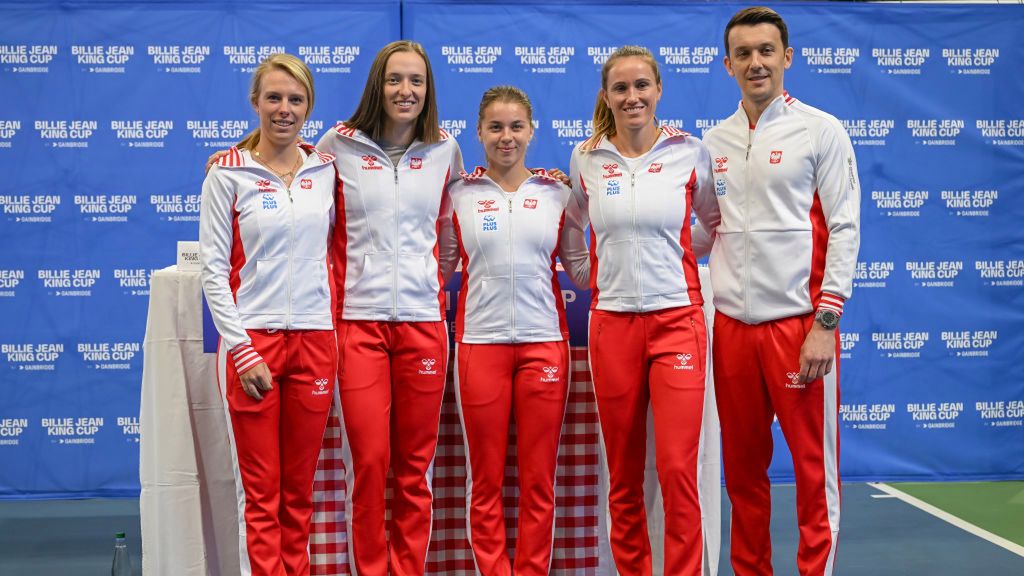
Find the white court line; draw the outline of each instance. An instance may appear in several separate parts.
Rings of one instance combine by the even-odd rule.
[[[947,512],[884,483],[869,482],[868,485],[938,518],[969,533],[992,543],[1024,558],[1024,547],[985,530]]]

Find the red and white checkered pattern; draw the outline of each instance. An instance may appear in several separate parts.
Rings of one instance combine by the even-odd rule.
[[[572,378],[560,445],[556,483],[556,514],[552,575],[596,575],[598,564],[598,505],[599,443],[597,409],[587,358],[587,348],[571,348]],[[475,574],[472,554],[466,533],[465,466],[464,444],[452,386],[452,370],[448,370],[449,378],[442,410],[439,438],[434,465],[434,521],[431,546],[427,558],[427,574],[451,576],[471,576]],[[315,576],[349,575],[348,542],[345,521],[345,497],[346,491],[340,423],[335,407],[329,419],[314,484],[314,509],[310,540],[311,574]],[[507,531],[510,547],[515,547],[518,495],[515,462],[515,435],[510,438],[506,478],[505,501]]]

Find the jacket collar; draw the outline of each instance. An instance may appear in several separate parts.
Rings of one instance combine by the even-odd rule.
[[[472,173],[460,171],[460,175],[465,182],[470,183],[485,181],[496,185],[487,175],[487,169],[481,166],[477,166]],[[551,175],[545,170],[541,168],[529,169],[532,174],[527,180],[535,179],[547,183],[561,183],[561,181]]]
[[[660,132],[658,137],[651,149],[654,150],[666,142],[672,140],[672,141],[683,140],[691,135],[689,133],[674,127],[665,125],[660,127]],[[598,142],[593,148],[593,150],[607,150],[621,156],[621,154],[608,137],[602,136]]]
[[[226,155],[217,160],[217,166],[223,168],[254,168],[267,169],[254,159],[250,150],[236,147],[231,147]],[[335,158],[333,155],[319,152],[315,147],[307,143],[301,143],[297,145],[306,155],[300,169],[312,165],[320,165],[331,164]]]
[[[758,121],[759,124],[769,121],[782,114],[798,100],[790,95],[787,91],[783,91],[783,93],[771,101],[768,106],[761,115]],[[757,127],[750,123],[745,110],[742,105],[742,101],[739,102],[737,114],[743,123],[747,125],[749,129],[753,130]]]

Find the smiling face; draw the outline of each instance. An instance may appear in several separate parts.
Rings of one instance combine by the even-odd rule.
[[[651,65],[643,57],[630,56],[617,59],[608,71],[606,85],[601,92],[601,97],[612,112],[617,132],[640,129],[653,123],[657,105],[662,93],[662,88]]]
[[[534,132],[529,113],[523,105],[517,102],[503,101],[494,101],[484,110],[478,125],[478,135],[483,145],[488,167],[508,169],[524,165],[526,150]]]
[[[276,147],[289,146],[297,141],[299,131],[307,117],[309,103],[306,88],[297,80],[285,71],[278,69],[273,69],[264,74],[260,82],[260,89],[253,105],[260,121],[261,139]]]
[[[729,31],[728,41],[729,51],[724,61],[728,73],[735,78],[739,86],[745,106],[757,110],[762,110],[774,99],[783,93],[783,80],[785,71],[792,63],[793,47],[784,48],[779,27],[769,23],[760,23],[755,25],[737,25]]]
[[[396,127],[410,126],[416,122],[424,108],[427,90],[427,69],[423,58],[414,52],[406,51],[399,51],[390,56],[385,67],[383,89],[383,105],[388,123]]]

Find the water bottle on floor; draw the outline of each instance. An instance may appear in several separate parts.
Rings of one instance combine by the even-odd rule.
[[[132,567],[130,558],[126,543],[125,532],[120,532],[115,534],[115,542],[114,555],[111,573],[112,576],[132,576]]]

